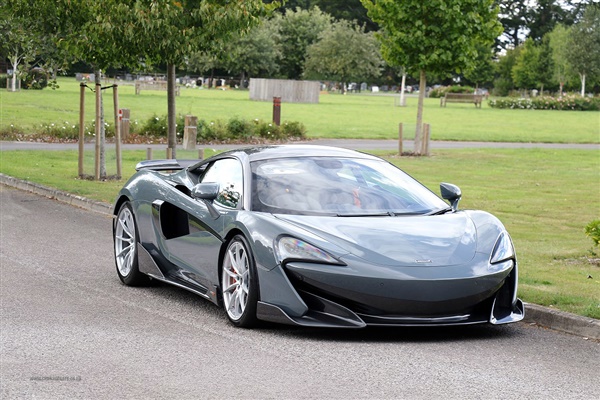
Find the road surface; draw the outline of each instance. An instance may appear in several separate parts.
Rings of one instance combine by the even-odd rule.
[[[100,398],[104,399],[149,398],[352,399],[356,398],[407,399],[600,399],[600,343],[522,323],[505,326],[482,326],[429,329],[368,329],[357,331],[307,329],[273,326],[252,330],[233,329],[221,309],[186,291],[164,285],[147,288],[126,288],[117,278],[112,256],[111,218],[0,185],[0,399],[44,398]]]

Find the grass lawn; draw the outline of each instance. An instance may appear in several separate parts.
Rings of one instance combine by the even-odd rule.
[[[439,181],[451,182],[460,186],[463,193],[461,208],[488,210],[499,217],[512,235],[518,253],[520,272],[520,296],[526,301],[600,319],[600,256],[591,257],[592,241],[583,234],[583,227],[592,219],[600,217],[600,158],[598,152],[592,150],[492,149],[437,150],[428,158],[397,158],[380,153],[424,183],[435,192],[439,194]],[[100,182],[77,180],[77,153],[73,151],[2,151],[0,155],[0,172],[98,200],[112,202],[124,181]],[[124,176],[131,176],[136,163],[145,158],[145,151],[125,151],[123,155]]]
[[[432,124],[432,140],[589,143],[600,143],[600,112],[555,111],[539,110],[502,110],[490,108],[485,101],[481,109],[476,109],[473,105],[449,103],[446,108],[439,107],[439,99],[425,99],[424,122]],[[394,107],[394,96],[367,94],[322,94],[319,104],[282,104],[282,120],[299,121],[306,125],[309,136],[315,138],[358,138],[389,139],[397,137],[398,123],[405,123],[405,137],[410,138],[414,133],[417,99],[413,97],[408,98],[406,107]],[[41,91],[25,90],[14,94],[0,89],[0,129],[7,129],[11,124],[27,130],[44,123],[73,125],[78,121],[79,103],[79,83],[73,78],[59,78],[60,89],[54,91],[47,89]],[[227,119],[236,116],[249,119],[260,119],[269,120],[272,116],[272,104],[268,102],[249,101],[249,91],[182,89],[181,96],[177,97],[177,109],[179,114],[193,114],[204,120]],[[166,92],[152,91],[142,91],[141,95],[135,96],[133,85],[119,85],[119,97],[120,107],[130,109],[132,123],[140,123],[155,115],[166,115],[167,105]],[[86,91],[86,121],[92,122],[94,109],[94,94],[90,91]],[[104,95],[107,121],[112,123],[112,91],[108,90]]]

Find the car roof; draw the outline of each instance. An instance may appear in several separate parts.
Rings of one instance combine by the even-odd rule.
[[[219,156],[237,155],[239,157],[244,152],[249,162],[272,159],[296,157],[341,157],[350,158],[377,159],[377,157],[356,151],[336,147],[304,144],[293,144],[289,145],[275,145],[257,146],[238,149],[219,154]]]

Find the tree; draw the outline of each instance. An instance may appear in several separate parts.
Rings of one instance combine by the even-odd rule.
[[[32,30],[29,21],[15,14],[13,10],[3,1],[0,7],[0,36],[2,39],[0,42],[0,55],[4,56],[9,59],[11,65],[12,71],[11,91],[17,91],[17,81],[21,79],[23,66],[34,60],[37,56],[41,41],[39,36]]]
[[[512,71],[521,50],[523,46],[520,46],[514,49],[508,49],[504,55],[499,57],[495,68],[494,91],[496,96],[505,96],[509,94],[511,90],[513,90],[515,86],[512,76]]]
[[[275,28],[264,19],[261,24],[255,27],[246,35],[235,35],[227,46],[225,66],[229,71],[236,74],[240,74],[240,80],[243,85],[246,75],[252,77],[260,77],[264,76],[269,77],[275,75],[279,69],[279,61],[281,58],[281,52],[277,43],[278,33]]]
[[[493,62],[494,52],[491,46],[479,45],[477,49],[477,55],[473,62],[473,66],[469,69],[465,70],[464,75],[467,80],[476,84],[476,87],[487,82],[491,82],[494,77],[494,60]]]
[[[326,79],[335,80],[341,83],[342,91],[345,91],[346,84],[352,80],[366,80],[380,75],[382,62],[377,41],[372,33],[365,33],[364,29],[346,20],[340,20],[323,32],[319,40],[308,48],[304,76],[308,78]]]
[[[286,11],[299,9],[308,10],[316,6],[323,12],[328,14],[336,20],[341,20],[354,21],[359,25],[365,27],[366,32],[379,29],[373,21],[368,18],[366,10],[360,0],[287,0],[279,10]]]
[[[539,82],[538,76],[540,52],[538,47],[534,44],[533,40],[529,38],[521,46],[521,50],[518,55],[514,67],[513,65],[512,74],[513,80],[517,87],[521,89],[529,89],[537,87]]]
[[[298,9],[294,11],[288,9],[284,16],[276,14],[271,23],[275,25],[279,33],[279,44],[282,55],[280,66],[280,71],[283,76],[289,79],[301,79],[304,70],[304,66],[307,48],[318,40],[320,34],[331,25],[331,16],[322,12],[318,7],[314,7],[309,11]]]
[[[568,52],[570,29],[561,24],[557,24],[553,30],[549,34],[548,32],[549,44],[551,49],[553,69],[553,77],[559,84],[559,96],[562,96],[564,85],[568,79],[571,68],[569,58]]]
[[[176,134],[175,125],[176,121],[175,102],[175,67],[183,64],[187,56],[194,51],[209,51],[221,45],[235,33],[244,33],[258,23],[260,18],[279,5],[275,3],[268,5],[259,0],[232,1],[212,0],[140,0],[132,1],[119,0],[115,8],[99,15],[96,22],[100,26],[119,33],[118,43],[123,43],[127,50],[132,49],[148,63],[165,63],[167,67],[168,145],[174,158],[176,154]]]
[[[518,47],[527,37],[531,38],[537,43],[559,23],[569,26],[579,19],[583,8],[589,0],[495,0],[500,10],[499,19],[503,26],[504,32],[498,43],[499,46],[505,49]]]
[[[477,54],[477,48],[481,45],[491,45],[503,29],[497,20],[498,10],[493,5],[493,0],[432,0],[425,2],[418,0],[362,0],[371,18],[382,27],[383,31],[378,36],[381,43],[383,58],[392,66],[405,67],[410,75],[420,75],[420,86],[415,139],[415,151],[420,153],[423,106],[426,84],[426,73],[432,73],[439,76],[446,76],[470,69]]]
[[[579,74],[581,81],[581,96],[585,96],[585,92],[586,78],[594,78],[600,76],[600,4],[589,4],[584,13],[582,20],[573,26],[568,45],[568,57],[573,68]]]

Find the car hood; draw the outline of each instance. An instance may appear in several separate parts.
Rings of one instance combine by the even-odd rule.
[[[473,259],[477,248],[477,238],[475,225],[465,212],[430,216],[364,217],[337,217],[277,215],[279,219],[286,221],[311,232],[351,253],[371,263],[393,266],[447,266],[463,264]]]

